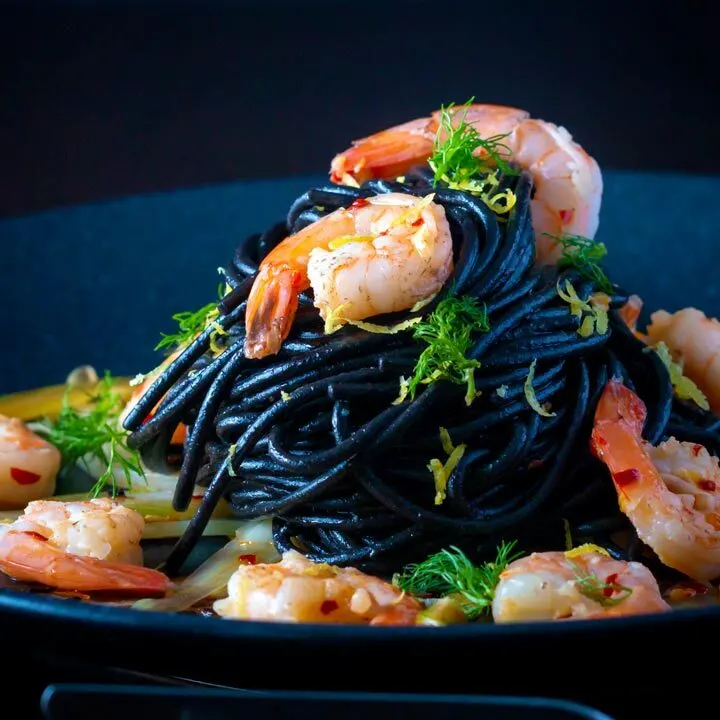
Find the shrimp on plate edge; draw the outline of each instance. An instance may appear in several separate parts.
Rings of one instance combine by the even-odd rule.
[[[347,568],[313,562],[295,550],[285,551],[279,563],[241,564],[228,581],[228,596],[214,602],[214,610],[221,617],[238,620],[281,621],[302,623],[392,625],[414,625],[422,606],[419,601],[379,578],[366,574],[355,568]]]
[[[584,545],[565,552],[559,551],[536,552],[513,561],[501,574],[493,597],[492,610],[494,623],[502,623],[550,620],[594,619],[663,612],[671,608],[662,597],[656,580],[648,568],[637,562],[628,562],[611,558],[605,550],[593,545]]]
[[[632,523],[640,539],[653,550],[663,564],[701,582],[710,581],[720,576],[720,463],[702,445],[678,441],[672,438],[654,447],[641,438],[647,412],[641,399],[618,379],[612,379],[606,384],[597,407],[591,437],[591,450],[608,467],[618,495],[619,507]]]
[[[108,499],[73,502],[39,500],[30,502],[21,516],[12,523],[0,526],[0,571],[17,581],[42,584],[53,589],[80,593],[107,592],[125,595],[148,597],[162,595],[171,587],[171,580],[159,571],[142,566],[142,553],[140,543],[145,521],[139,513]]]

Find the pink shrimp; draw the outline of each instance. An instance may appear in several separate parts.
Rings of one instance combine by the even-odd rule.
[[[170,579],[161,572],[142,566],[142,551],[139,545],[145,523],[140,513],[105,499],[82,502],[36,501],[29,503],[23,515],[9,525],[0,526],[0,571],[18,581],[38,583],[60,590],[79,592],[111,592],[126,595],[149,597],[164,595],[170,586]]]
[[[50,496],[55,492],[57,475],[61,465],[61,454],[57,448],[34,432],[18,418],[10,418],[0,414],[0,509],[22,509],[28,502]]]
[[[214,610],[224,618],[303,623],[390,625],[414,625],[418,614],[422,607],[419,602],[379,578],[368,575],[354,568],[342,568],[322,563],[314,563],[296,551],[291,550],[284,553],[281,561],[276,563],[248,564],[241,562],[228,583],[228,596],[214,603]]]
[[[390,193],[357,200],[350,207],[338,209],[282,241],[262,261],[247,303],[245,355],[250,358],[261,358],[278,352],[290,331],[297,310],[299,293],[312,286],[315,305],[325,321],[342,309],[343,320],[363,320],[368,317],[408,309],[437,292],[450,275],[453,266],[451,233],[443,207],[433,201],[433,195],[422,198],[402,193]]]
[[[715,318],[710,318],[698,309],[688,307],[672,314],[662,310],[653,313],[647,331],[648,344],[654,345],[663,341],[683,368],[684,374],[692,380],[706,396],[713,412],[720,413],[720,322]]]
[[[593,238],[598,228],[603,186],[602,176],[597,162],[576,142],[565,128],[546,121],[530,118],[529,113],[517,108],[483,104],[452,108],[453,119],[463,119],[485,139],[502,136],[502,143],[511,150],[511,158],[532,176],[536,188],[530,211],[535,233],[538,261],[551,264],[559,258],[560,248],[553,238],[561,235],[572,234]],[[330,179],[337,183],[356,184],[374,178],[393,178],[401,175],[412,167],[426,162],[432,154],[434,141],[440,130],[440,110],[429,117],[418,119],[388,129],[353,142],[350,148],[335,156],[331,163]]]
[[[590,545],[576,548],[567,552],[553,551],[532,554],[514,561],[504,570],[494,594],[492,609],[494,622],[499,623],[527,621],[585,619],[665,612],[671,608],[662,598],[657,582],[650,571],[642,563],[613,560],[604,549]]]
[[[720,575],[720,468],[717,457],[711,456],[702,445],[678,441],[673,438],[654,447],[642,439],[642,432],[646,417],[646,409],[642,400],[618,380],[611,380],[606,386],[597,407],[591,441],[592,451],[609,469],[617,491],[620,509],[633,524],[640,539],[652,549],[663,563],[698,581],[712,580]]]

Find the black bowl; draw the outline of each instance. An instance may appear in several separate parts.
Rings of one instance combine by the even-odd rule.
[[[647,699],[662,697],[659,677],[669,692],[677,682],[669,677],[669,652],[691,664],[694,683],[710,671],[703,660],[712,650],[712,637],[720,628],[720,608],[691,609],[653,616],[587,621],[496,626],[484,624],[439,628],[383,628],[295,625],[231,621],[185,615],[162,615],[0,590],[0,629],[5,647],[22,646],[27,652],[102,666],[110,666],[237,687],[298,689],[521,694],[572,698],[614,711],[628,691]],[[213,287],[212,272],[197,280],[197,256],[200,251],[213,268],[228,261],[238,236],[259,230],[283,215],[291,200],[322,177],[252,183],[149,197],[49,213],[0,223],[5,259],[1,273],[7,296],[19,306],[5,305],[6,327],[15,327],[17,352],[0,353],[0,373],[9,391],[61,381],[70,368],[88,362],[121,375],[152,367],[151,349],[171,312],[202,304]],[[650,308],[695,305],[719,316],[720,302],[715,279],[720,222],[719,179],[607,172],[600,234],[609,249],[608,266],[615,281],[643,297]],[[58,267],[73,267],[73,293],[58,292],[51,308],[43,293],[27,293],[27,287],[57,287]],[[90,316],[75,326],[66,320],[83,309]],[[34,317],[34,323],[16,323],[18,317]],[[37,257],[27,265],[28,247]],[[97,303],[98,296],[118,300]]]

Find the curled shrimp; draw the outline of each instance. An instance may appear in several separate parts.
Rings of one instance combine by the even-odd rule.
[[[657,582],[651,572],[642,563],[614,560],[601,548],[582,546],[568,552],[553,551],[532,554],[514,561],[503,571],[495,591],[492,608],[495,623],[571,619],[587,619],[661,612],[671,608],[662,598]]]
[[[35,433],[19,419],[0,415],[0,510],[22,509],[28,502],[51,496],[55,492],[57,475],[61,465],[61,455],[58,449]]]
[[[97,592],[104,591],[143,596],[163,595],[171,583],[164,574],[141,565],[143,556],[140,541],[144,527],[144,518],[135,511],[106,499],[81,502],[37,501],[29,503],[23,515],[11,524],[0,527],[0,571],[18,581],[39,583],[60,590],[80,592]]]
[[[651,316],[651,321],[647,328],[647,340],[652,346],[663,341],[683,367],[683,372],[697,385],[707,398],[711,409],[720,415],[720,323],[717,319],[708,317],[700,310],[690,307],[671,314],[663,310],[656,311]]]
[[[633,524],[640,539],[653,550],[663,563],[698,581],[712,580],[720,575],[720,469],[717,457],[711,456],[702,445],[677,441],[672,438],[654,447],[641,438],[647,410],[642,400],[618,380],[611,380],[606,386],[597,407],[591,441],[593,452],[609,469],[618,494],[620,508]]]
[[[644,342],[648,342],[645,334],[641,332],[637,329],[637,324],[643,309],[644,302],[638,295],[634,294],[629,296],[627,302],[619,309],[618,313],[621,319],[635,336],[637,338]]]
[[[277,353],[289,333],[297,310],[299,293],[312,286],[315,304],[324,320],[340,309],[344,320],[362,320],[368,317],[409,309],[437,292],[449,276],[453,266],[451,233],[443,207],[433,201],[433,195],[422,198],[400,192],[358,199],[350,207],[337,210],[282,241],[263,259],[249,296],[246,313],[245,355],[250,358],[258,358]]]
[[[214,611],[224,618],[308,623],[390,625],[413,625],[421,608],[420,603],[379,578],[367,575],[354,568],[341,568],[325,564],[316,564],[293,549],[284,553],[280,562],[254,565],[241,564],[228,581],[228,597],[214,602]]]
[[[503,136],[502,142],[511,152],[511,159],[531,175],[536,191],[531,202],[531,212],[536,241],[537,257],[541,263],[554,263],[559,256],[560,248],[553,237],[568,234],[594,238],[598,228],[603,186],[602,176],[597,162],[576,142],[565,128],[546,121],[531,118],[525,110],[482,103],[450,109],[454,121],[463,120],[486,139]],[[439,110],[427,118],[416,119],[353,142],[351,148],[335,156],[331,163],[330,179],[336,183],[355,184],[375,178],[387,179],[399,176],[414,166],[425,163],[432,156],[435,137],[442,131]],[[478,153],[486,152],[480,147]]]

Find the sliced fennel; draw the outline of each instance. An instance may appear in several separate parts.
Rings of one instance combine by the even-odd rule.
[[[182,511],[175,511],[172,505],[173,491],[163,491],[161,492],[134,492],[130,494],[117,496],[113,501],[135,510],[142,515],[147,523],[187,521],[194,516],[202,499],[201,495],[194,496],[186,510]],[[231,518],[232,515],[229,504],[222,498],[217,504],[212,515],[212,519]],[[46,499],[64,502],[79,502],[88,500],[87,493],[74,493],[54,496]],[[0,520],[14,520],[21,516],[23,511],[19,510],[0,512]]]
[[[206,598],[212,597],[224,590],[230,577],[238,568],[245,557],[255,562],[276,562],[280,560],[280,556],[272,541],[272,523],[270,519],[244,521],[241,527],[237,529],[235,537],[176,586],[170,595],[157,599],[143,599],[133,604],[134,609],[164,612],[183,612]]]

